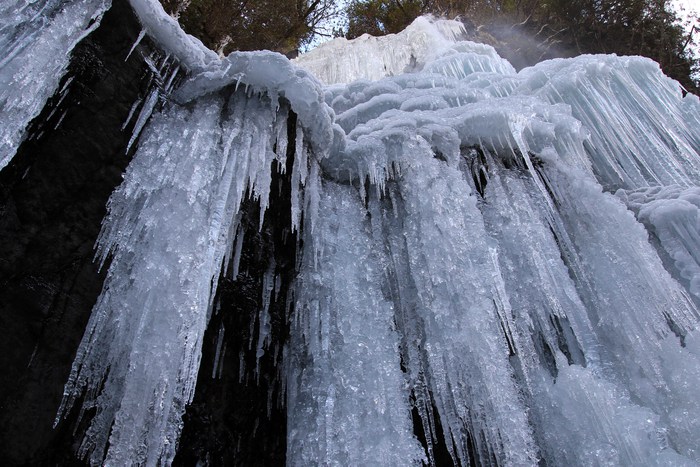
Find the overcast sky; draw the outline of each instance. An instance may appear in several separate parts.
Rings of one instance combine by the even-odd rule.
[[[685,14],[686,16],[693,12],[700,13],[700,0],[673,0],[672,3],[675,6],[685,9]]]
[[[676,3],[682,4],[687,6],[688,7],[695,8],[696,10],[700,8],[700,0],[676,0]]]

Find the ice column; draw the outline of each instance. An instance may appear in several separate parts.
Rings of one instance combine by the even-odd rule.
[[[394,323],[394,305],[385,294],[387,259],[372,238],[368,217],[356,189],[331,182],[324,182],[320,194],[318,220],[312,236],[307,230],[301,272],[295,287],[298,295],[292,320],[291,341],[287,348],[288,382],[288,439],[287,462],[291,465],[420,465],[425,455],[414,435],[411,422],[407,381],[400,368],[399,339]]]

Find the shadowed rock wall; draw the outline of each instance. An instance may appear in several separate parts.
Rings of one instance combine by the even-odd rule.
[[[91,414],[89,410],[79,423],[76,410],[54,430],[52,426],[75,353],[105,277],[93,261],[94,247],[109,196],[118,184],[134,150],[125,153],[135,118],[122,130],[134,102],[146,95],[152,74],[142,58],[158,52],[148,39],[143,40],[130,57],[126,58],[141,29],[126,0],[115,0],[98,28],[74,49],[69,70],[58,89],[72,77],[67,97],[54,96],[30,127],[30,137],[21,145],[15,158],[0,174],[0,384],[0,465],[55,466],[85,465],[74,453]],[[274,175],[270,208],[262,231],[258,230],[259,207],[252,200],[244,203],[245,240],[238,279],[221,278],[217,309],[204,339],[204,354],[194,402],[188,409],[176,465],[189,466],[200,460],[212,465],[284,465],[286,413],[278,367],[286,334],[287,292],[294,274],[296,237],[290,233],[289,177]],[[270,349],[261,359],[259,375],[255,376],[258,313],[262,306],[263,278],[273,258],[281,289],[270,305],[272,336]],[[225,340],[226,350],[219,378],[211,378],[220,324],[226,327]],[[294,118],[290,118],[290,148],[294,148]]]
[[[93,246],[99,231],[108,197],[118,184],[130,158],[125,152],[131,128],[121,129],[132,106],[148,83],[149,72],[140,54],[152,53],[152,46],[145,40],[127,61],[127,56],[141,28],[126,1],[115,0],[112,9],[106,13],[99,28],[75,48],[68,71],[59,88],[72,76],[68,94],[57,109],[58,96],[52,98],[45,109],[31,124],[28,140],[21,145],[15,158],[0,174],[0,375],[0,465],[71,465],[77,463],[73,451],[73,424],[70,420],[54,430],[52,426],[76,350],[104,279],[93,262]]]

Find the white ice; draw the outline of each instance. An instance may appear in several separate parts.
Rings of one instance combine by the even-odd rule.
[[[681,282],[685,283],[693,295],[700,297],[700,225],[699,211],[700,207],[700,188],[696,186],[687,188],[676,185],[647,187],[628,191],[620,190],[616,193],[636,215],[639,221],[647,226],[650,232],[667,254],[675,269]]]

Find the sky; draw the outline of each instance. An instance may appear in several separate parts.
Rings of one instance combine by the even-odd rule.
[[[700,0],[672,0],[672,4],[677,10],[683,18],[688,20],[692,14],[697,18],[700,13]]]
[[[700,10],[700,0],[675,0],[673,3],[679,4],[691,9]]]

